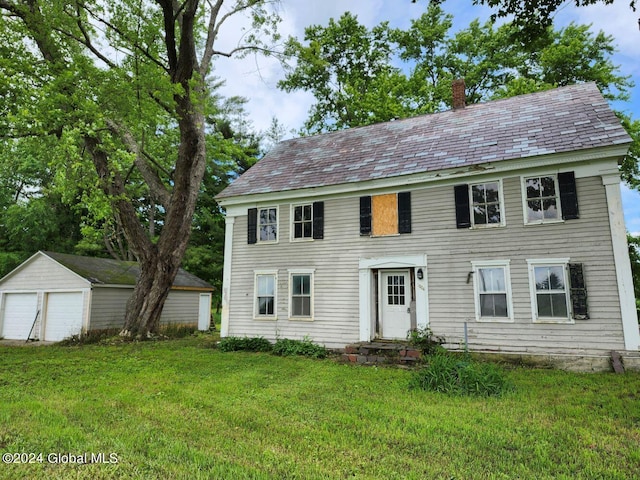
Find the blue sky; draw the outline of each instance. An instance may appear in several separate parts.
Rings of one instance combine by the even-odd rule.
[[[242,60],[221,58],[217,61],[215,74],[228,81],[222,93],[226,95],[241,95],[249,100],[247,107],[255,129],[265,131],[274,116],[289,130],[297,130],[302,126],[313,99],[310,94],[303,92],[285,93],[276,88],[277,81],[283,78],[282,66],[274,59],[248,57]],[[629,75],[634,82],[630,101],[613,105],[616,110],[624,111],[635,119],[640,119],[640,34],[638,26],[640,11],[633,13],[627,0],[616,0],[613,5],[600,5],[576,8],[571,1],[565,1],[554,18],[556,27],[566,26],[571,22],[591,25],[594,32],[602,31],[613,37],[618,50],[612,59],[619,67],[622,74]],[[283,0],[279,8],[283,20],[280,30],[285,37],[291,35],[302,38],[306,26],[313,24],[326,24],[330,18],[337,18],[347,10],[357,15],[361,23],[371,27],[383,21],[388,21],[392,27],[409,27],[411,19],[419,17],[426,9],[426,0],[419,0],[415,4],[408,0]],[[454,17],[453,32],[466,28],[473,19],[479,18],[481,22],[488,20],[492,10],[484,6],[473,5],[471,0],[448,0],[443,3],[443,8]],[[625,219],[628,231],[640,234],[640,193],[622,186],[622,191]],[[220,41],[231,47],[237,40],[231,32],[241,32],[240,22],[233,22],[226,26],[229,30],[221,32]]]

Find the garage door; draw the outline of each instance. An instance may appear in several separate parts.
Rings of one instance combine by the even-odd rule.
[[[83,296],[82,292],[65,292],[63,293],[48,293],[47,297],[44,340],[49,341],[59,341],[81,332],[82,324],[82,314]]]
[[[37,311],[37,293],[7,293],[3,295],[4,303],[2,322],[2,331],[0,336],[6,339],[26,340],[34,322]],[[37,338],[37,334],[31,336]]]

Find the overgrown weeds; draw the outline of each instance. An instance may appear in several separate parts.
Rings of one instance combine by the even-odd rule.
[[[109,329],[91,330],[70,337],[59,342],[60,346],[73,346],[97,344],[110,344],[110,345],[130,342],[140,340],[120,335],[121,328],[111,328]],[[149,336],[148,340],[155,340],[184,338],[193,335],[197,330],[194,325],[176,324],[165,324],[160,326],[159,333]]]
[[[314,343],[308,338],[306,337],[302,340],[278,339],[273,347],[273,354],[281,356],[288,356],[295,355],[304,356],[312,358],[326,358],[328,354],[327,349],[323,346]]]
[[[498,366],[490,363],[484,363],[474,360],[468,355],[459,355],[448,352],[439,352],[426,358],[427,364],[413,373],[410,382],[410,388],[414,388],[457,395],[482,396],[499,396],[513,388],[503,372]]]
[[[423,355],[431,355],[443,349],[441,345],[446,341],[443,337],[435,336],[429,327],[424,327],[411,330],[408,333],[407,338],[410,344],[416,348],[420,349]]]

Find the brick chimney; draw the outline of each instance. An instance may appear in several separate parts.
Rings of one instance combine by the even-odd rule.
[[[452,104],[454,110],[460,109],[465,107],[465,84],[464,79],[457,79],[452,82],[453,100]]]

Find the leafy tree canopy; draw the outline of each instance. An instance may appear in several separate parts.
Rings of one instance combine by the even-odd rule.
[[[449,108],[451,104],[451,81],[456,78],[464,78],[467,86],[467,102],[473,103],[581,82],[594,81],[609,100],[625,100],[632,85],[629,77],[621,74],[611,60],[614,49],[612,37],[600,32],[594,34],[588,26],[572,24],[559,30],[550,28],[532,44],[512,41],[513,24],[506,24],[496,28],[492,22],[473,21],[466,29],[452,34],[452,16],[432,4],[423,15],[412,22],[408,30],[392,29],[385,22],[370,30],[360,24],[352,14],[346,12],[337,22],[332,19],[326,27],[316,25],[306,28],[304,42],[290,37],[287,43],[287,53],[296,59],[295,65],[288,68],[285,78],[278,86],[286,91],[303,90],[312,92],[316,99],[305,126],[306,134],[362,125],[422,113],[429,113]]]
[[[513,24],[518,31],[518,36],[527,40],[532,41],[552,24],[554,13],[562,6],[567,3],[566,0],[531,0],[527,1],[515,0],[472,0],[474,5],[486,5],[494,9],[495,12],[491,18],[493,22],[498,18],[513,16]],[[614,3],[614,0],[572,0],[576,7],[581,7],[598,4],[610,5]],[[629,0],[629,6],[632,11],[636,11],[636,0]],[[438,5],[442,4],[446,0],[428,0],[429,4]],[[415,4],[417,0],[411,0]]]

